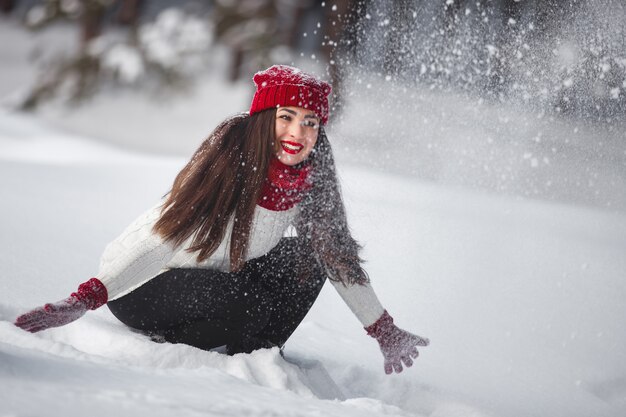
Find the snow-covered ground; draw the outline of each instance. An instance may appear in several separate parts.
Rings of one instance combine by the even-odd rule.
[[[623,249],[626,244],[626,216],[582,208],[520,200],[434,186],[389,175],[374,174],[353,165],[340,168],[354,232],[364,242],[368,268],[381,299],[400,324],[433,340],[413,368],[398,376],[384,376],[379,351],[332,289],[327,287],[306,320],[286,346],[287,358],[294,362],[321,361],[345,397],[345,401],[319,400],[313,393],[325,390],[319,377],[308,377],[273,351],[232,358],[179,345],[160,345],[126,329],[104,308],[67,327],[32,335],[11,326],[14,316],[29,307],[65,297],[82,280],[95,274],[100,251],[133,217],[164,193],[184,159],[135,155],[54,131],[30,117],[2,114],[0,118],[0,186],[3,191],[0,263],[4,264],[1,288],[0,411],[6,415],[33,415],[52,410],[54,415],[103,415],[115,412],[130,415],[196,415],[324,415],[543,416],[614,416],[626,411],[626,338],[620,318],[626,314]]]
[[[626,191],[602,183],[601,196],[578,204],[576,198],[524,199],[519,193],[497,194],[498,187],[453,187],[454,181],[429,182],[415,178],[414,172],[392,169],[399,145],[376,148],[358,146],[363,133],[351,138],[346,132],[370,132],[381,124],[377,119],[347,112],[333,139],[337,149],[343,188],[353,231],[365,247],[364,256],[377,293],[398,324],[432,340],[413,367],[398,375],[384,375],[381,353],[331,287],[327,285],[308,316],[287,344],[285,361],[273,350],[231,357],[182,345],[158,344],[125,328],[104,307],[68,326],[32,335],[11,325],[15,316],[28,308],[63,298],[96,272],[101,249],[137,215],[166,192],[187,156],[219,119],[245,107],[249,86],[226,87],[209,79],[190,97],[165,105],[133,96],[103,96],[75,113],[51,105],[36,116],[0,111],[0,265],[0,416],[66,415],[227,416],[233,415],[498,417],[617,416],[626,415],[626,334],[621,318],[626,315],[626,213],[604,202],[626,200]],[[472,122],[465,104],[425,98],[434,107],[447,107],[449,118],[420,120],[434,140],[447,139],[433,144],[442,172],[481,179],[467,164],[453,163],[471,148],[467,141],[492,135]],[[527,157],[520,139],[510,146],[498,145],[493,163],[512,149],[519,153],[521,178],[532,167],[541,181],[571,174],[533,154]],[[21,55],[7,53],[16,42],[7,42],[1,48],[4,77],[0,77],[0,90],[5,97],[29,74]],[[620,153],[595,152],[592,166],[611,165],[606,178],[619,177]],[[499,108],[514,125],[528,126],[525,114]],[[569,133],[558,125],[543,129],[558,137]],[[23,42],[22,34],[4,28],[1,32]],[[559,159],[577,155],[582,144],[573,154],[559,147]],[[4,72],[9,54],[18,68]],[[586,158],[574,159],[574,166],[584,171]],[[377,155],[374,172],[364,155]],[[150,149],[150,137],[158,141],[156,153]],[[395,165],[407,167],[408,159],[398,159]]]

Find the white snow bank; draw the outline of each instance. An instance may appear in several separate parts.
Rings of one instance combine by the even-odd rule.
[[[410,416],[614,416],[626,413],[626,336],[618,318],[625,315],[626,217],[599,210],[482,194],[461,189],[434,186],[392,175],[382,175],[344,164],[340,168],[351,224],[358,239],[364,243],[368,269],[380,298],[400,326],[432,339],[413,367],[400,375],[384,376],[380,352],[330,286],[325,286],[311,312],[287,344],[285,361],[273,350],[231,357],[182,345],[158,344],[125,328],[103,307],[71,325],[32,335],[15,328],[10,321],[26,308],[63,298],[96,272],[101,250],[127,223],[166,192],[184,159],[133,155],[62,134],[33,119],[0,113],[0,188],[3,198],[0,208],[0,264],[4,265],[0,283],[0,415],[178,415]],[[329,400],[332,382],[336,384],[339,400]]]
[[[96,165],[116,163],[133,163],[142,164],[149,163],[147,159],[138,157],[126,151],[121,151],[109,146],[101,145],[95,141],[65,133],[57,132],[42,124],[31,116],[22,114],[0,111],[0,156],[0,160],[57,165],[71,164],[76,165]]]

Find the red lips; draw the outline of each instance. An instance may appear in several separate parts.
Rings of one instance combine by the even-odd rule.
[[[280,143],[282,148],[286,153],[294,155],[299,153],[304,147],[303,145],[298,143],[287,141],[281,141]]]

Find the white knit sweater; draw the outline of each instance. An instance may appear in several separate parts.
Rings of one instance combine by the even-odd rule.
[[[121,235],[107,246],[101,258],[100,270],[97,276],[107,289],[109,300],[114,300],[132,291],[166,270],[177,268],[204,268],[228,271],[230,267],[229,250],[230,231],[233,223],[227,228],[226,237],[215,252],[207,260],[198,263],[196,253],[187,252],[193,238],[176,247],[163,241],[161,237],[152,231],[154,224],[159,218],[162,201],[141,215],[124,230]],[[254,215],[248,251],[246,260],[257,258],[267,253],[275,247],[299,214],[297,205],[286,211],[272,211],[257,205]],[[384,310],[370,285],[345,285],[331,281],[337,291],[365,328],[372,324],[383,314]]]

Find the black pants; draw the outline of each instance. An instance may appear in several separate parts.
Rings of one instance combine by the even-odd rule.
[[[247,262],[240,272],[228,273],[204,269],[173,269],[159,275],[125,296],[108,303],[108,307],[117,318],[129,327],[144,331],[163,335],[167,342],[188,344],[206,350],[225,345],[235,345],[247,339],[263,340],[282,347],[312,306],[324,283],[325,276],[311,255],[311,250],[297,238],[283,238],[273,250],[264,256]]]

